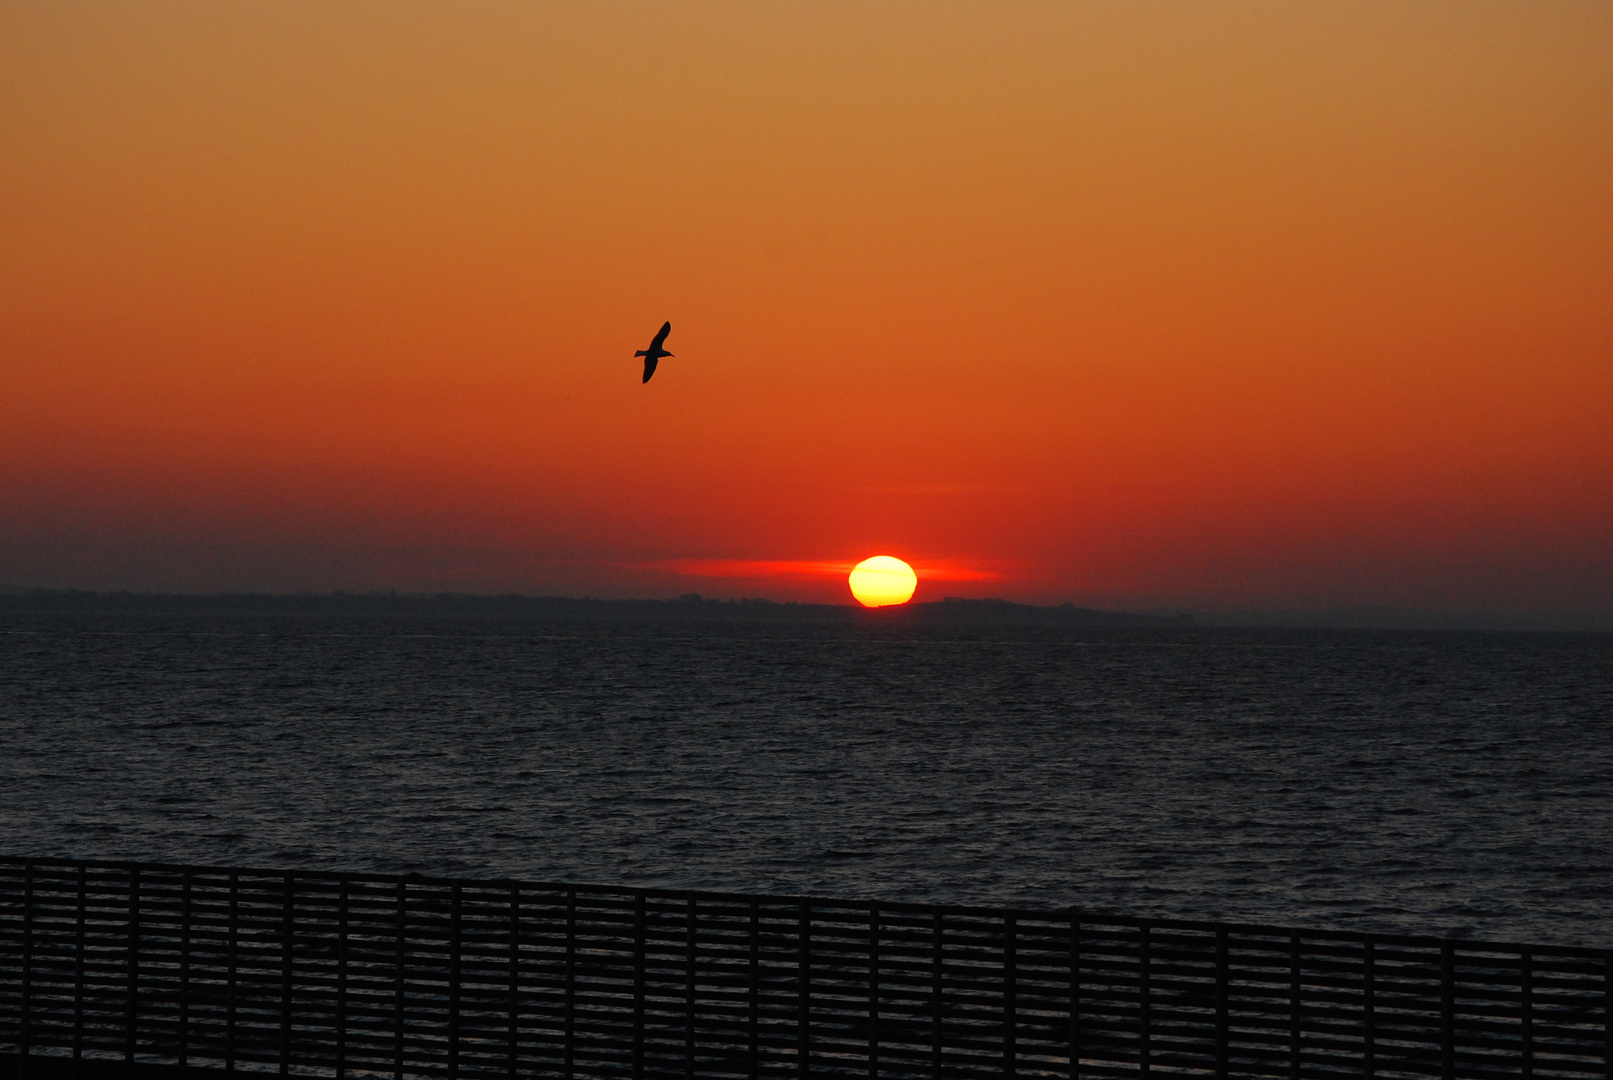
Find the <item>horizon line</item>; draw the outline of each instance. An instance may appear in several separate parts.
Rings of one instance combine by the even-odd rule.
[[[508,591],[349,589],[279,591],[261,590],[163,591],[0,585],[0,601],[77,597],[96,600],[354,600],[394,602],[509,601],[605,604],[709,604],[737,607],[747,605],[860,612],[925,608],[949,604],[994,605],[1043,612],[1066,610],[1154,619],[1188,617],[1199,628],[1393,630],[1613,634],[1613,612],[1554,610],[1524,612],[1456,610],[1369,605],[1298,608],[1270,608],[1185,605],[1155,605],[1124,608],[1083,604],[1070,600],[1053,603],[1035,603],[999,597],[947,596],[872,609],[853,603],[732,596],[722,598],[691,592],[669,597],[613,597]]]

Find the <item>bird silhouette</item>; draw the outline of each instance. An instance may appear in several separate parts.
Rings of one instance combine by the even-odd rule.
[[[647,383],[655,372],[660,358],[674,355],[664,350],[662,346],[671,329],[670,321],[666,321],[654,337],[648,349],[638,351],[633,355],[644,358],[643,382]]]

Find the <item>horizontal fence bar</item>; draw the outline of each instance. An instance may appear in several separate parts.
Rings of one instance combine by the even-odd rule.
[[[25,1076],[143,1075],[153,1069],[426,1080],[667,1077],[1266,1077],[1613,1078],[1613,952],[1605,950],[1042,911],[483,880],[0,857],[0,1068]]]

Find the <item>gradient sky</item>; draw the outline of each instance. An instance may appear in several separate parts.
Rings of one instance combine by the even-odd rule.
[[[1386,605],[1444,610],[1613,612],[1613,4],[1585,3],[862,3],[4,3],[0,24],[0,586],[154,590],[450,590],[657,596],[685,593],[846,601],[844,567],[881,552],[916,564],[920,599],[951,595],[1195,610]],[[674,353],[647,387],[632,356],[667,318]]]

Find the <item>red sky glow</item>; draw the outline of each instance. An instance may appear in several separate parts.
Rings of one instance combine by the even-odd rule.
[[[1048,3],[580,4],[353,5],[160,2],[139,5],[10,2],[0,15],[0,587],[162,591],[459,590],[607,596],[753,596],[846,603],[845,570],[870,554],[895,554],[919,570],[919,599],[953,595],[1128,608],[1224,611],[1386,606],[1457,612],[1613,613],[1613,7],[1603,3]],[[646,386],[632,356],[668,318],[670,357]]]

